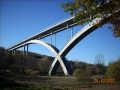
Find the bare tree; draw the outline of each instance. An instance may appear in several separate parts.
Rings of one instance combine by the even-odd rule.
[[[105,64],[104,61],[105,63],[104,55],[100,54],[98,54],[95,58],[95,64],[100,64],[104,65]]]
[[[96,74],[104,74],[106,70],[105,64],[104,61],[105,63],[104,55],[100,54],[98,54],[95,58],[95,63],[98,69],[96,72]]]

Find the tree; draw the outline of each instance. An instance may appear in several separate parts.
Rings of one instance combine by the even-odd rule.
[[[91,22],[93,18],[94,19],[98,17],[101,17],[102,18],[101,22],[96,26],[100,27],[105,24],[107,23],[109,23],[107,24],[112,23],[112,26],[108,28],[112,30],[110,31],[113,31],[113,36],[118,37],[120,37],[120,26],[119,28],[120,24],[120,0],[74,0],[76,1],[66,3],[62,4],[64,3],[61,3],[61,7],[64,8],[64,12],[70,12],[71,16],[75,15],[74,19],[73,20],[73,21],[78,23],[78,25],[82,25],[87,22]],[[109,17],[108,18],[108,13],[111,16]]]
[[[98,69],[96,72],[98,73],[96,74],[104,74],[106,70],[106,68],[104,64],[105,58],[104,60],[104,55],[100,54],[98,54],[95,58],[95,63]]]
[[[93,74],[93,70],[92,66],[87,66],[85,70],[86,74],[87,72],[88,77],[92,75]]]
[[[75,75],[79,81],[83,81],[84,82],[87,78],[87,72],[86,74],[85,70],[79,69],[75,69],[75,71],[73,73],[74,77]]]
[[[100,64],[104,65],[104,60],[105,62],[104,55],[100,54],[99,54],[95,57],[95,64]]]
[[[113,79],[117,79],[120,80],[120,59],[117,59],[119,60],[108,65],[110,66],[107,67],[106,74],[107,78]]]
[[[13,55],[2,47],[0,47],[0,69],[4,71],[4,70],[9,69],[12,63],[13,63],[14,57],[15,56],[11,56]]]

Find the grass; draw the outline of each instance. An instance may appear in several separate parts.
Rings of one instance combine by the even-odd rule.
[[[95,84],[93,80],[94,79],[90,79],[83,83],[83,82],[78,80],[76,77],[72,76],[33,76],[15,75],[17,76],[12,77],[14,76],[8,77],[4,76],[0,76],[0,87],[1,89],[10,90],[57,90],[55,89],[59,90],[64,89],[62,90],[66,89],[79,88],[88,88],[102,86],[109,86],[112,84],[105,84],[101,83]],[[118,81],[114,84],[116,85],[120,85],[120,82]]]

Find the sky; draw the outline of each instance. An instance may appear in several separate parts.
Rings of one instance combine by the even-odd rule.
[[[67,0],[0,0],[0,46],[1,46],[7,49],[8,48],[38,33],[42,31],[46,28],[64,19],[69,17],[71,15],[68,13],[64,12],[64,9],[60,7],[61,3],[64,3],[69,1]],[[86,37],[81,41],[68,53],[66,57],[68,60],[85,62],[88,63],[94,64],[96,56],[101,54],[104,58],[105,65],[108,65],[109,61],[116,61],[120,56],[120,38],[117,38],[113,37],[113,32],[107,28],[112,25],[110,24],[106,24],[102,27],[97,29]],[[55,57],[53,53],[46,48],[41,45],[36,44],[32,44],[30,45],[29,46],[29,51],[47,55]],[[66,43],[67,39],[67,30],[64,30],[64,31],[57,33],[57,37],[56,46],[60,51]],[[77,26],[73,27],[74,36],[81,28],[82,28],[86,25],[82,25],[84,26]],[[45,41],[49,43],[50,43],[50,35],[43,40]],[[71,38],[71,28],[69,28],[69,41]],[[55,35],[53,35],[53,45],[55,45]],[[18,49],[21,50],[23,50],[23,48]]]

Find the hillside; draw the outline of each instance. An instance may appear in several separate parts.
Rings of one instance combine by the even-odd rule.
[[[15,73],[22,73],[32,75],[48,75],[48,72],[51,65],[54,59],[54,57],[43,55],[31,52],[28,52],[28,56],[23,57],[23,53],[22,51],[18,51],[17,49],[16,54],[11,54],[13,53],[9,52],[3,48],[0,48],[0,71],[3,72],[10,71],[8,72]],[[87,70],[87,72],[89,72],[94,75],[97,74],[104,74],[106,69],[106,67],[105,66],[100,64],[98,65],[90,64],[83,62],[74,61],[70,61],[68,60],[71,67],[74,73],[75,69],[78,69]],[[64,75],[62,69],[60,65],[57,71],[57,75]]]
[[[98,88],[100,89],[109,85],[116,85],[114,87],[118,88],[115,90],[119,90],[120,81],[119,78],[119,68],[118,70],[114,70],[120,65],[117,63],[120,63],[120,58],[117,62],[113,63],[113,65],[112,63],[107,67],[101,64],[90,64],[83,62],[73,61],[69,61],[69,63],[73,71],[73,75],[71,76],[65,76],[60,65],[59,68],[58,68],[56,76],[48,76],[48,72],[52,62],[53,62],[54,58],[54,57],[43,55],[31,52],[28,53],[28,56],[23,57],[23,55],[22,51],[17,51],[17,53],[15,54],[11,54],[13,53],[9,52],[3,48],[0,48],[0,89],[5,89],[7,90],[12,89],[16,90],[21,89],[35,89],[37,88],[39,90],[61,90],[61,89],[66,90],[71,90],[75,89],[80,90],[78,89],[86,88],[90,89],[89,87],[95,88],[93,87],[99,86]],[[101,79],[106,80],[107,80],[107,79],[106,75],[110,76],[108,77],[112,76],[112,78],[108,80],[114,79],[116,78],[116,81],[114,82],[102,82],[96,83],[94,80],[98,79],[97,80],[101,81]],[[107,74],[105,74],[106,72],[106,68],[108,69]],[[106,87],[109,88],[113,88],[113,86],[112,87]],[[112,69],[111,70],[111,65],[112,65]],[[112,71],[111,72],[111,73],[108,72]]]

